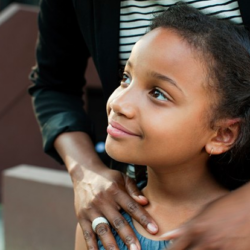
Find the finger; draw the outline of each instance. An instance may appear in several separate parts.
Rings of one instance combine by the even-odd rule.
[[[119,196],[115,197],[116,201],[123,209],[125,211],[130,215],[139,223],[150,233],[152,234],[156,234],[158,231],[158,227],[157,225],[152,218],[145,209],[141,206],[134,200],[124,192],[120,191],[122,192],[119,192]]]
[[[80,225],[83,231],[85,241],[88,248],[89,249],[99,249],[99,245],[102,244],[105,249],[110,250],[117,250],[119,249],[117,245],[113,235],[110,229],[110,228],[109,224],[101,223],[97,225],[94,232],[92,227],[92,223],[95,219],[99,217],[103,217],[106,218],[99,212],[94,210],[90,217],[90,221],[89,219],[82,218],[79,222]]]
[[[148,204],[148,200],[138,188],[135,182],[135,181],[130,178],[126,176],[125,179],[125,187],[129,195],[139,203],[139,204],[144,205]]]
[[[139,195],[140,196],[131,195],[132,198],[138,203],[143,206],[147,205],[148,204],[148,200],[145,196]]]
[[[95,229],[95,232],[93,231],[92,224],[95,219],[99,217],[103,217],[106,218],[105,214],[103,213],[101,214],[100,212],[98,213],[97,214],[95,210],[95,213],[92,214],[90,218],[91,222],[91,225],[92,233],[96,235],[98,239],[97,239],[99,244],[101,243],[106,250],[114,250],[119,249],[117,245],[116,240],[112,232],[109,224],[103,223],[98,224]],[[111,209],[111,208],[107,206],[107,209]],[[110,220],[108,219],[107,219],[108,221]],[[102,210],[104,210],[103,208]],[[104,207],[105,209],[105,206]]]
[[[116,231],[119,236],[126,245],[130,250],[140,250],[140,244],[135,234],[135,233],[131,227],[132,222],[131,218],[126,217],[126,219],[122,216],[124,215],[116,211],[113,211],[111,214],[109,210],[109,212],[107,215],[107,217],[110,222],[112,226]],[[106,214],[105,211],[102,213]]]
[[[88,249],[95,250],[93,249],[98,249],[97,241],[95,233],[93,232],[91,222],[87,220],[81,220],[81,222],[79,222],[80,226],[82,230],[83,236]],[[79,233],[77,233],[76,242],[76,244],[80,245],[82,243],[81,236],[80,238]]]
[[[103,245],[106,250],[119,250],[118,245],[117,247],[116,241],[112,233],[111,229],[109,225],[104,223],[100,223],[96,228],[96,233]]]
[[[190,245],[190,238],[188,237],[183,236],[179,238],[176,238],[175,241],[174,239],[170,245],[171,246],[167,249],[169,250],[182,250],[189,249]]]
[[[176,229],[165,233],[160,236],[161,239],[162,237],[162,240],[171,240],[176,239],[176,238],[181,236],[183,232],[181,229]]]

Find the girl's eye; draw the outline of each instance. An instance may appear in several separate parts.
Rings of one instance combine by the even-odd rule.
[[[124,84],[130,84],[130,82],[131,82],[129,77],[125,72],[124,74],[123,72],[122,77],[121,83]]]
[[[154,98],[158,100],[165,101],[170,99],[163,93],[163,92],[158,89],[154,89],[150,91],[149,94]]]

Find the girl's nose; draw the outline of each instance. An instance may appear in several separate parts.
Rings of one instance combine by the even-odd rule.
[[[112,111],[118,115],[128,117],[126,118],[131,119],[135,116],[136,112],[136,100],[134,96],[129,89],[124,89],[123,91],[112,97],[111,98],[110,103],[110,107],[111,111]]]

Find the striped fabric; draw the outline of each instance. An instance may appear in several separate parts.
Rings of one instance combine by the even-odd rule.
[[[146,31],[154,15],[158,14],[180,0],[158,0],[154,1],[134,0],[125,0],[121,1],[120,10],[120,30],[119,49],[119,53],[120,65],[124,66],[130,54],[132,48],[135,43]],[[185,0],[185,2],[196,8],[209,15],[214,15],[221,19],[229,19],[237,23],[242,24],[242,20],[239,8],[237,1],[221,0],[209,0],[197,1]]]

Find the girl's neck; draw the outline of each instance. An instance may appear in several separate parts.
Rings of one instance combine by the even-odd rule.
[[[206,166],[192,166],[188,167],[178,168],[174,170],[166,170],[162,171],[148,167],[148,183],[143,192],[150,202],[145,208],[151,214],[158,224],[160,230],[156,237],[150,235],[135,222],[135,226],[141,234],[149,238],[155,239],[165,232],[176,228],[194,216],[208,203],[226,194],[228,191],[219,185],[210,174]]]
[[[214,180],[213,176],[209,172],[207,166],[186,166],[173,170],[160,171],[156,169],[148,167],[148,183],[144,191],[145,194],[151,202],[154,202],[162,204],[165,202],[169,205],[178,206],[181,204],[194,204],[194,202],[197,204],[208,203],[209,201],[214,199],[223,192],[223,193],[227,191]]]

